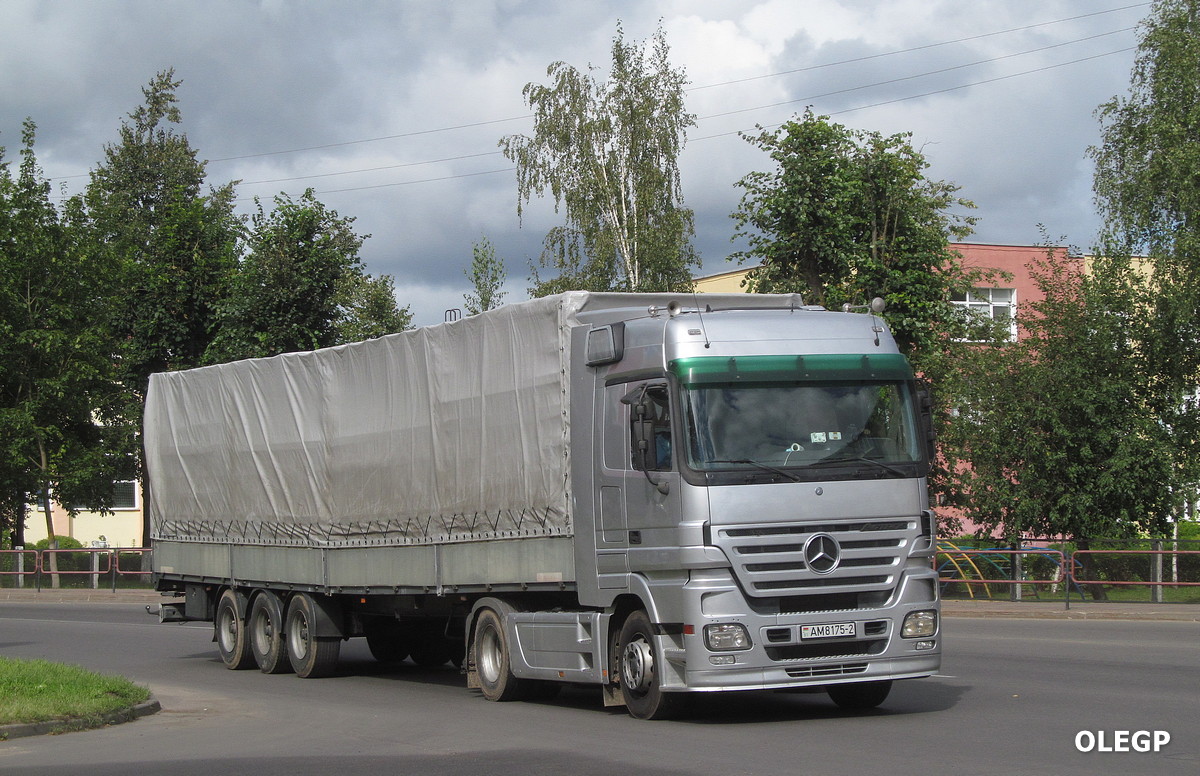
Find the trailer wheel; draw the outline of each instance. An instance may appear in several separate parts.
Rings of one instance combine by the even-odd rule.
[[[662,658],[660,652],[656,650],[652,625],[645,611],[640,610],[632,612],[622,626],[618,640],[619,672],[620,689],[630,716],[641,719],[668,719],[678,712],[681,699],[680,694],[663,692],[661,688]]]
[[[317,678],[327,676],[336,668],[340,651],[340,637],[317,637],[317,605],[308,593],[298,593],[293,596],[288,607],[285,627],[288,658],[297,675],[303,678]]]
[[[885,701],[889,694],[892,686],[892,680],[834,685],[825,688],[831,699],[842,709],[853,711],[864,711],[876,708]]]
[[[214,618],[215,638],[221,658],[226,667],[232,670],[246,669],[254,665],[245,623],[239,613],[238,596],[234,589],[225,589],[218,602]]]
[[[525,682],[511,674],[509,647],[501,618],[494,610],[485,608],[479,612],[472,641],[473,663],[478,675],[480,688],[485,699],[492,701],[513,701],[525,697]]]
[[[269,591],[262,591],[255,597],[250,610],[249,622],[249,640],[254,658],[261,671],[266,674],[276,674],[288,672],[292,670],[287,651],[287,642],[284,632],[284,608],[283,601],[276,593]]]

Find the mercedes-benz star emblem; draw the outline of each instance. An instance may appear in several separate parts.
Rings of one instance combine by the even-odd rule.
[[[818,574],[827,574],[836,569],[840,560],[841,550],[840,546],[835,538],[827,534],[816,534],[809,538],[804,545],[803,554],[806,562],[810,570]]]

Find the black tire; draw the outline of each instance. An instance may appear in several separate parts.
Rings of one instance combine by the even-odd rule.
[[[232,670],[238,670],[250,668],[255,664],[250,646],[245,622],[241,615],[237,593],[232,589],[226,589],[219,598],[214,618],[215,639],[222,661],[226,667]]]
[[[526,697],[528,689],[525,682],[511,674],[509,645],[500,615],[492,609],[485,608],[480,610],[475,625],[471,648],[473,655],[472,663],[476,670],[481,691],[486,700],[501,702],[519,700]]]
[[[405,630],[395,619],[387,619],[380,617],[364,618],[363,627],[368,646],[373,657],[377,660],[384,663],[399,663],[404,661],[409,655],[408,641]]]
[[[830,697],[840,708],[851,711],[864,711],[876,708],[885,701],[889,694],[893,683],[890,679],[883,681],[833,685],[826,688]]]
[[[287,642],[284,632],[284,605],[282,599],[272,591],[264,591],[256,595],[251,606],[248,621],[248,638],[255,661],[262,672],[266,674],[277,674],[290,672],[292,668],[287,653]]]
[[[630,715],[639,719],[668,719],[678,714],[682,699],[680,694],[663,692],[661,688],[661,674],[664,661],[655,641],[651,622],[645,611],[637,610],[630,614],[623,624],[617,642],[617,656],[619,667],[619,681],[622,697]]]
[[[337,637],[317,637],[318,606],[309,594],[299,593],[293,596],[288,607],[285,628],[288,658],[297,675],[303,678],[317,678],[330,675],[336,668],[340,651],[341,639]]]
[[[409,648],[410,657],[416,665],[426,668],[434,668],[443,666],[450,661],[451,654],[450,645],[440,629],[429,627],[417,627],[412,632],[412,637]]]

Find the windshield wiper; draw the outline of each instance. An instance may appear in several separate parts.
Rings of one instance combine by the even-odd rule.
[[[804,480],[789,472],[760,462],[755,460],[742,458],[743,459],[720,459],[708,461],[708,463],[718,463],[741,464],[751,465],[765,471],[777,474],[795,482],[804,482]]]
[[[846,456],[844,457],[834,457],[824,458],[809,465],[812,467],[820,467],[828,465],[848,463],[864,463],[873,465],[901,477],[907,477],[908,473],[897,467],[879,460],[870,458],[863,456]]]

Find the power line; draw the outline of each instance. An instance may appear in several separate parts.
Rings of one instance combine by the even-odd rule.
[[[723,112],[707,116],[703,118],[715,118],[783,106],[860,90],[893,84],[967,68],[1048,50],[1125,32],[1135,29],[1130,27],[1029,50],[976,61],[874,83],[846,88],[812,96],[765,105]]]
[[[839,115],[941,94],[1043,72],[1135,50],[1135,46],[1023,71],[930,91],[919,94],[896,98],[830,112],[830,116]],[[407,181],[330,190],[316,191],[319,195],[350,192],[472,177],[510,172],[517,168],[510,168],[411,181]],[[745,129],[691,139],[695,141],[701,141],[744,134]],[[759,127],[765,129],[781,126],[781,124]]]
[[[422,161],[380,166],[335,172],[250,181],[241,181],[240,185],[255,185],[311,179],[389,170],[475,158],[500,155],[500,151],[492,151],[472,154],[468,154]]]
[[[900,50],[697,87],[687,90],[694,91],[787,75],[929,49],[1097,16],[1149,5],[1143,2],[1095,12]],[[343,147],[387,140],[415,137],[526,120],[533,116],[527,115],[489,120],[318,145],[216,158],[206,162],[216,163]],[[793,100],[703,116],[702,120],[772,108],[900,82],[988,63],[1129,31],[1131,27],[1038,48],[890,80],[863,85]],[[493,151],[361,169],[242,182],[244,186],[277,183],[378,171],[498,155],[499,151]],[[901,101],[991,82],[1015,75],[983,81],[892,101]],[[58,176],[49,180],[58,181],[87,176],[86,174]],[[1094,58],[1089,57],[1061,64],[1066,65]],[[448,176],[427,181],[446,180],[457,176]],[[1040,72],[1056,65],[1025,72]],[[336,192],[357,189],[340,189]]]
[[[858,57],[767,74],[689,88],[687,91],[698,91],[715,87],[739,84],[848,64],[853,64],[876,59],[957,44],[1072,21],[1151,5],[1144,2],[1111,9],[1070,17],[966,37],[899,50]]]
[[[1143,2],[1100,11],[977,35],[890,52],[816,65],[808,67],[691,88],[687,91],[694,91],[764,79],[895,55],[913,52],[1052,25],[1146,6],[1150,4]],[[216,163],[334,148],[380,141],[405,138],[531,119],[531,113],[526,115],[468,123],[381,136],[280,150],[228,156],[207,160]],[[84,175],[60,176],[55,181]]]
[[[1023,71],[930,91],[919,94],[896,98],[850,108],[829,112],[830,116],[838,115],[946,93],[1055,69],[1114,55],[1133,51],[1136,47],[1125,48]],[[747,130],[737,130],[728,132],[691,139],[697,141],[740,135]],[[765,129],[782,126],[782,123],[759,127]]]
[[[948,67],[913,75],[855,86],[781,102],[728,111],[699,117],[700,121],[785,106],[902,82],[995,62],[1003,60],[1130,31],[1135,28],[1124,28],[1117,30],[1029,50]],[[277,183],[385,170],[499,155],[499,151],[474,153],[417,162],[412,162],[337,172],[279,178],[259,181],[243,181],[243,185]],[[1091,59],[1090,57],[1060,64],[1066,65]],[[902,100],[940,93],[935,91]],[[968,88],[969,84],[950,88],[955,89]],[[1039,72],[1047,68],[1038,68],[1027,73]],[[991,81],[979,81],[979,85]],[[445,180],[445,177],[430,180]]]
[[[314,191],[314,194],[323,195],[412,185],[489,175],[515,171],[515,166],[502,169],[452,175],[423,179],[362,186]],[[259,197],[243,197],[233,200],[240,202],[253,201]]]
[[[685,91],[694,91],[801,72],[853,63],[883,57],[907,53],[1047,26],[1149,5],[1144,2],[1106,10],[998,31],[900,50],[759,76],[697,87],[691,87]],[[519,116],[388,135],[284,150],[225,157],[209,160],[214,163],[332,148],[388,140],[412,137],[524,120],[532,118],[532,113]]]

